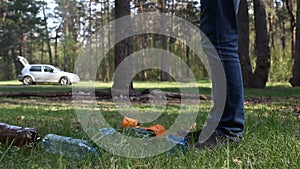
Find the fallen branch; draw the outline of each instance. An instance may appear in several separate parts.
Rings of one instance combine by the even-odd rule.
[[[72,96],[72,92],[68,91],[64,91],[48,92],[32,91],[30,92],[0,92],[0,96],[9,97],[57,97]]]
[[[95,92],[94,93],[90,91],[86,90],[76,92],[72,93],[72,91],[65,91],[45,92],[36,91],[26,92],[0,92],[0,96],[5,97],[72,97],[72,95],[77,96],[93,96],[104,98],[112,98],[112,95],[111,90],[95,90]],[[172,92],[165,92],[156,90],[152,90],[152,91],[145,89],[147,90],[139,91],[132,91],[129,93],[129,97],[140,97],[149,95],[153,95],[157,96],[157,95],[168,98],[181,99],[181,98],[192,99],[196,99],[207,100],[207,96],[200,94],[201,95],[189,94],[183,94]],[[115,91],[113,92],[114,96],[119,97],[124,93],[126,93],[127,92]]]

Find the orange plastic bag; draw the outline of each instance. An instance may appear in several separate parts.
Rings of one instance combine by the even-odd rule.
[[[138,120],[126,117],[124,117],[122,123],[122,128],[129,128],[139,126],[141,125],[139,121]]]
[[[154,131],[157,137],[158,136],[164,134],[166,131],[165,127],[159,124],[154,125],[149,127],[141,127],[146,130]]]
[[[158,136],[163,134],[167,131],[166,130],[161,124],[157,124],[149,127],[145,127],[139,126],[142,124],[137,120],[132,118],[124,117],[122,123],[122,128],[129,128],[133,127],[137,128],[141,128],[148,131],[153,131],[157,137]]]

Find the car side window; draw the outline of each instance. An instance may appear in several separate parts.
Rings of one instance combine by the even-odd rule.
[[[31,66],[30,71],[35,72],[41,72],[42,71],[41,66]]]
[[[44,68],[44,72],[53,72],[54,69],[50,67],[46,66]]]

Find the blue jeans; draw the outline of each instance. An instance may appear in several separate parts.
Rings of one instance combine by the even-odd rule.
[[[219,135],[223,135],[228,136],[231,138],[241,138],[244,127],[244,96],[243,89],[242,76],[239,58],[237,51],[238,49],[238,35],[237,14],[238,10],[239,0],[201,0],[201,15],[200,28],[202,32],[206,35],[213,45],[217,52],[219,56],[224,68],[227,85],[226,98],[225,107],[219,123],[217,127],[215,132]]]

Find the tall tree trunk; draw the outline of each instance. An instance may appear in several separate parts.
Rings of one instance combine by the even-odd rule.
[[[268,79],[270,67],[270,56],[269,37],[266,16],[266,10],[265,1],[263,0],[255,0],[253,1],[254,5],[254,9],[255,31],[255,54],[257,58],[256,62],[256,66],[251,83],[251,87],[258,88],[264,88]]]
[[[29,36],[30,42],[28,48],[29,48],[29,52],[28,52],[31,57],[33,56],[33,51],[35,51],[34,46],[33,37],[33,33],[29,33],[30,35]]]
[[[50,42],[51,38],[49,37],[49,33],[47,21],[47,16],[45,11],[45,7],[46,3],[47,2],[43,1],[42,10],[43,12],[44,22],[46,37],[47,44],[49,57],[50,64],[52,65],[53,63],[51,48],[51,46]]]
[[[3,52],[4,56],[5,69],[3,70],[5,70],[4,73],[4,79],[9,80],[10,80],[10,68],[9,59],[10,61],[9,56],[9,52],[6,48]]]
[[[146,39],[145,34],[141,34],[143,35],[140,35],[141,43],[141,50],[144,50],[146,46]],[[144,1],[140,1],[139,4],[139,9],[142,16],[142,20],[141,24],[142,23],[144,22],[144,18],[143,14],[144,10],[143,5],[144,5]],[[139,74],[141,75],[141,79],[144,80],[148,79],[147,78],[147,74],[146,70],[144,70]],[[142,61],[140,61],[144,64],[146,64],[145,54],[146,53],[142,52]],[[139,25],[143,28],[145,26],[143,25]]]
[[[282,49],[285,50],[286,48],[286,37],[285,22],[284,17],[282,13],[279,8],[281,8],[281,2],[277,1],[275,1],[276,8],[276,12],[277,14],[278,20],[280,27],[280,37]],[[282,0],[282,5],[285,6],[285,0]],[[282,54],[285,55],[285,52]]]
[[[130,37],[128,38],[123,40],[115,45],[114,49],[115,59],[114,58],[115,66],[115,70],[124,59],[132,53],[133,47],[133,39],[134,38]],[[122,75],[114,76],[114,79],[113,88],[118,89],[133,89],[133,86],[131,81],[130,84],[126,84],[126,78],[131,78],[131,74],[132,72],[130,63],[123,67],[126,70],[122,70]],[[130,0],[115,0],[115,19],[121,18],[121,17],[125,16],[130,15]],[[131,31],[131,23],[125,22],[118,22],[115,28],[115,37],[119,37],[122,32],[127,32]]]
[[[64,4],[64,11],[65,9],[64,14],[64,19],[65,33],[64,31],[65,35],[65,36],[69,36],[69,18],[70,20],[69,16],[70,18],[69,13],[69,2],[70,1],[66,0]]]
[[[275,33],[274,28],[274,17],[273,13],[274,9],[274,0],[270,0],[269,3],[269,5],[268,5],[270,9],[270,11],[268,13],[268,24],[269,30],[270,44],[272,48],[275,48],[274,37]]]
[[[41,53],[41,63],[44,63],[44,40],[42,40],[41,44],[42,42]]]
[[[24,39],[24,34],[21,30],[20,34],[19,43],[19,56],[21,56],[25,57],[25,47],[23,46],[25,46],[24,42],[25,44]],[[31,61],[31,60],[32,59],[28,60]]]
[[[189,46],[187,44],[186,47],[186,60],[187,58],[186,63],[188,66],[189,68],[191,65],[191,60],[190,62],[191,58],[190,60],[191,56],[190,58],[191,51]],[[185,71],[186,77],[190,78],[188,77],[192,76],[190,74],[190,69],[188,68],[186,68],[186,73]]]
[[[111,80],[110,77],[110,70],[113,65],[108,58],[104,58],[103,61],[102,60],[104,66],[101,69],[101,75],[100,75],[103,80],[103,82],[108,82]],[[101,13],[101,25],[107,25],[109,22],[109,17],[110,11],[109,2],[107,1],[102,1],[101,3],[102,9],[104,12],[105,13]],[[110,33],[109,29],[106,36],[105,34],[105,37],[100,39],[101,42],[99,43],[103,44],[103,48],[107,49],[110,44]],[[103,49],[101,54],[100,52],[100,55],[104,56],[104,52]]]
[[[162,38],[162,47],[163,51],[162,53],[161,68],[162,66],[161,75],[161,79],[159,80],[164,81],[170,81],[172,80],[171,76],[166,72],[162,70],[166,70],[169,71],[170,69],[170,61],[169,61],[167,56],[168,54],[168,43],[167,36],[163,35],[160,36],[162,36],[161,40]]]
[[[239,35],[239,49],[238,51],[240,59],[242,69],[243,77],[243,82],[245,87],[250,87],[251,82],[252,80],[252,76],[253,72],[252,71],[252,67],[250,58],[249,53],[249,46],[250,42],[249,37],[249,12],[247,0],[241,0],[240,2],[238,18]]]
[[[292,79],[290,81],[291,85],[295,87],[296,86],[300,86],[300,0],[297,0],[297,11],[296,32],[296,44],[294,60],[292,75],[293,75]]]
[[[67,48],[66,45],[68,44],[69,38],[69,18],[70,20],[69,11],[69,1],[67,0],[64,5],[65,5],[64,8],[65,9],[64,14],[65,15],[64,22],[64,27],[65,25],[64,32],[65,30],[64,34],[63,51],[64,64],[63,68],[65,72],[67,69],[68,62],[67,59],[67,50],[66,52]]]
[[[59,34],[58,36],[59,32],[59,29],[60,27],[56,29],[55,32],[55,37],[54,50],[55,64],[55,66],[59,66],[58,63],[58,42]]]
[[[295,52],[294,54],[295,50],[295,29],[296,25],[295,21],[295,17],[293,13],[293,0],[286,0],[286,7],[290,16],[290,23],[291,39],[291,50],[292,58],[294,58]]]
[[[88,78],[92,79],[93,78],[92,75],[93,70],[96,69],[93,65],[94,65],[93,62],[94,62],[92,54],[92,42],[93,44],[92,40],[90,43],[89,41],[89,67],[90,77]],[[89,23],[88,33],[90,38],[92,39],[92,26],[93,20],[92,16],[93,18],[92,13],[92,1],[90,0],[89,3],[89,21],[88,25]]]
[[[21,64],[17,58],[18,57],[15,57],[16,55],[15,50],[15,48],[11,48],[11,53],[13,57],[14,55],[14,57],[13,59],[16,71],[15,77],[19,77],[18,76],[21,71],[23,67],[22,65],[21,67]]]
[[[163,49],[161,61],[161,65],[162,69],[160,72],[161,72],[160,77],[161,79],[159,80],[164,81],[171,81],[172,79],[170,75],[166,72],[162,70],[166,70],[169,71],[170,69],[170,61],[169,61],[167,56],[168,54],[168,41],[167,36],[163,35],[161,35],[162,49]],[[159,0],[160,8],[160,12],[162,13],[166,13],[166,0]],[[165,24],[165,22],[163,20],[162,26],[166,25]],[[161,28],[164,30],[167,28]]]

